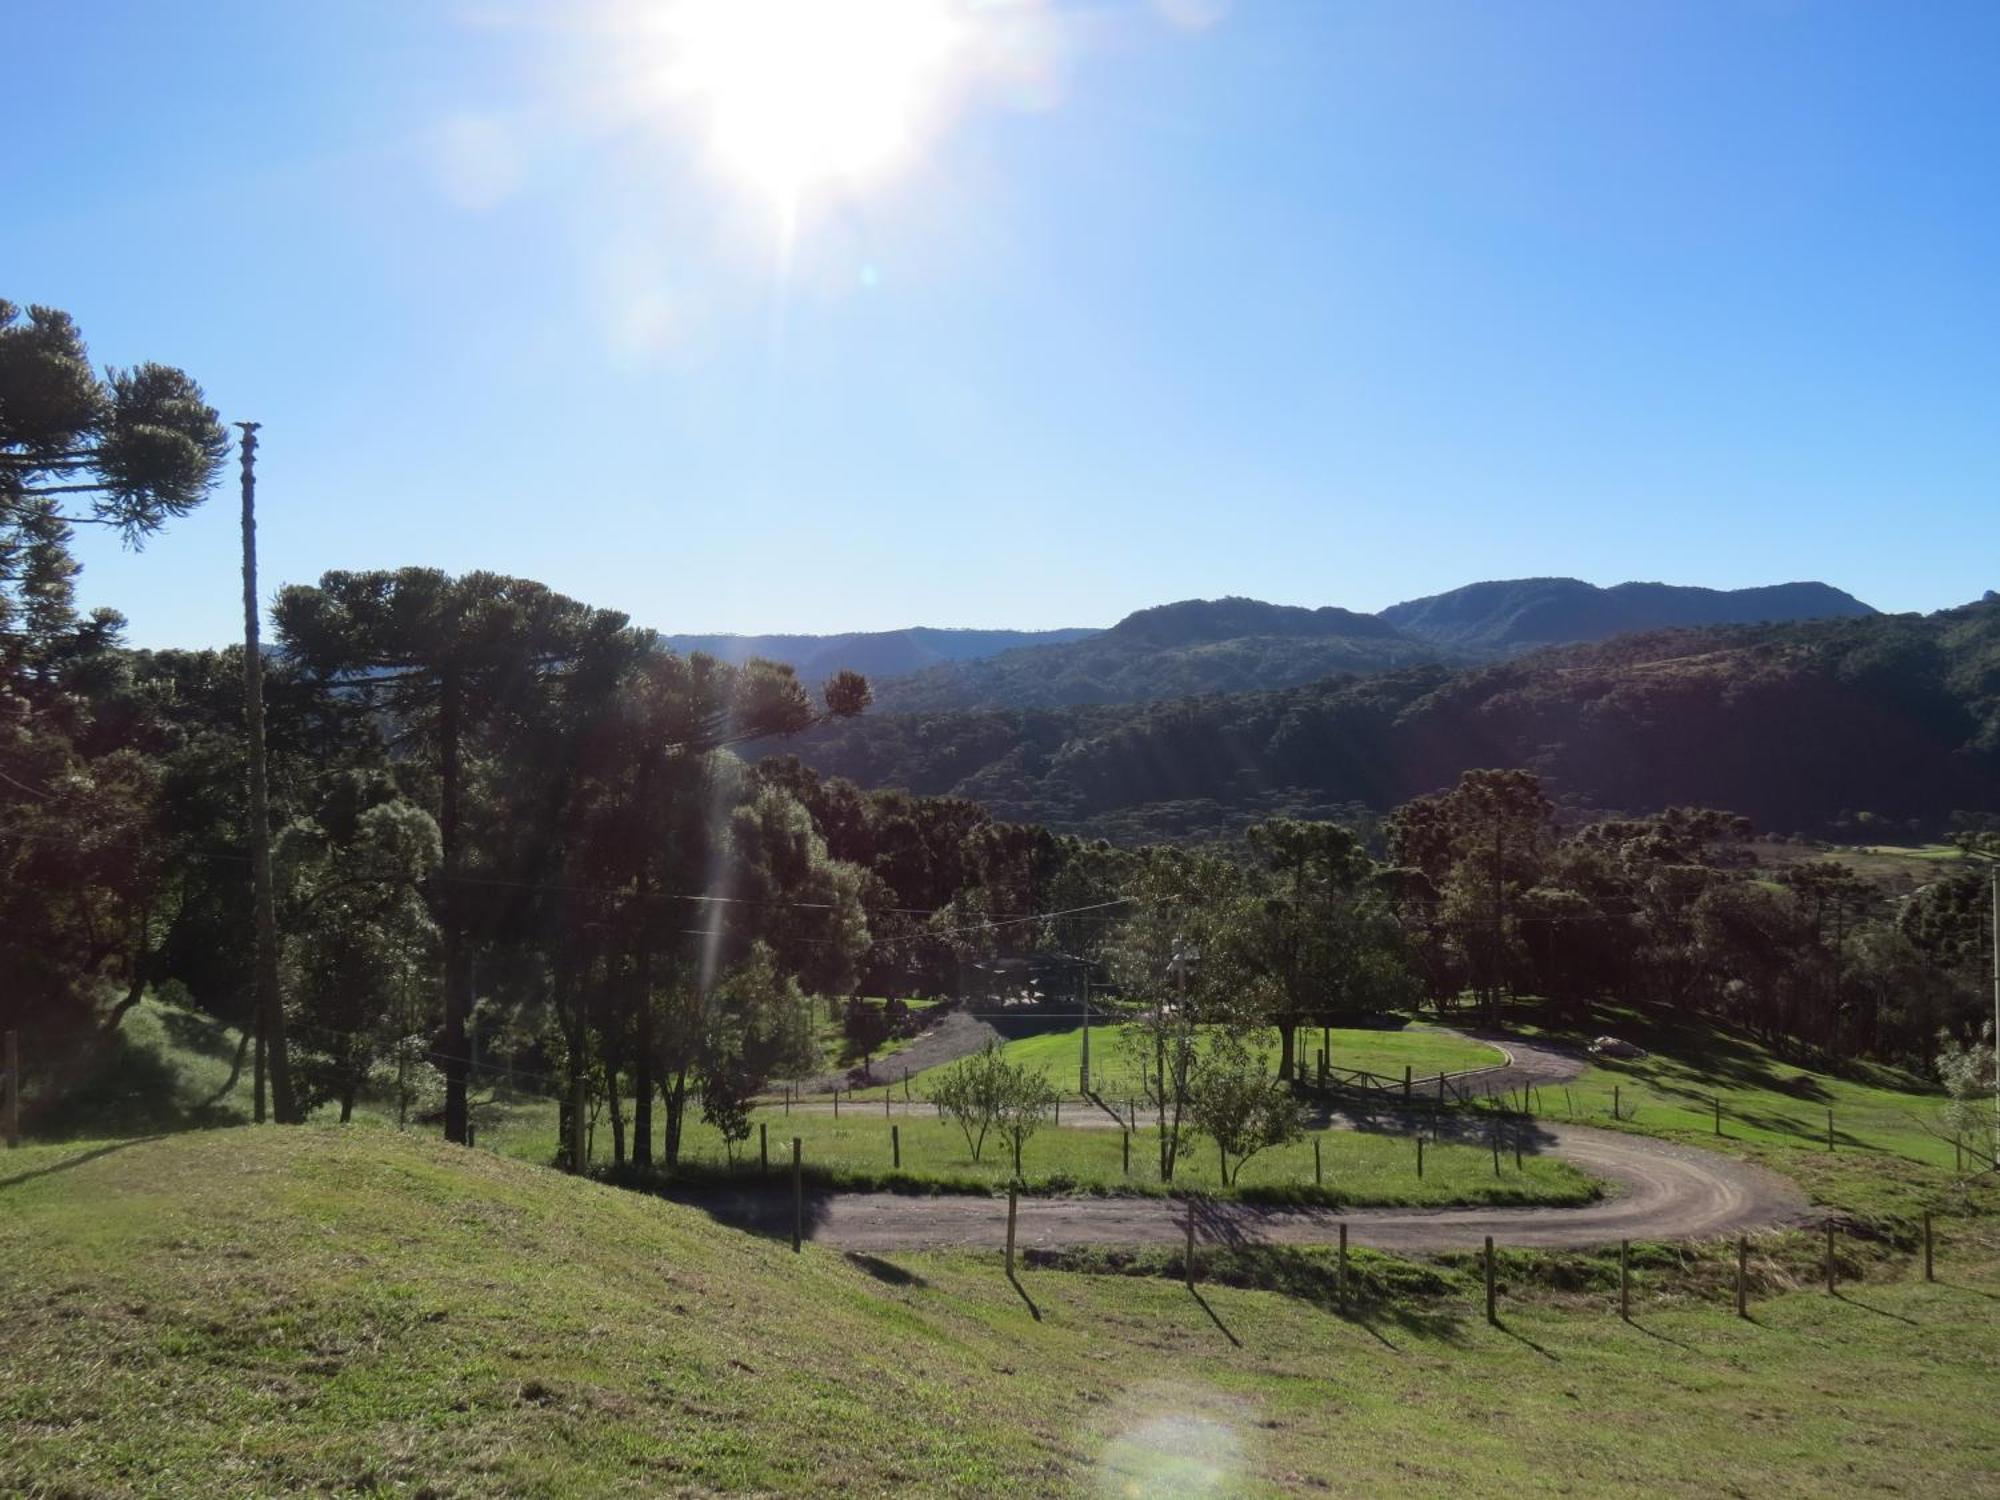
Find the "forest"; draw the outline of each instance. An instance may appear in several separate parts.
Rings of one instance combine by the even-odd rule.
[[[1977,843],[2000,745],[2000,609],[1628,638],[1460,674],[1430,667],[1270,694],[1113,709],[877,720],[864,677],[837,671],[811,693],[788,666],[677,653],[626,617],[522,579],[424,569],[331,573],[277,590],[260,697],[268,766],[268,825],[257,827],[243,652],[130,650],[115,612],[77,610],[74,527],[107,525],[137,544],[208,498],[223,477],[231,438],[191,377],[166,365],[96,373],[75,324],[58,311],[0,306],[0,1010],[40,1061],[32,1104],[51,1106],[145,995],[166,995],[245,1029],[239,1057],[277,1121],[351,1109],[395,1067],[434,1073],[446,1136],[466,1138],[475,1055],[545,1078],[564,1103],[566,1139],[601,1100],[624,1162],[673,1165],[691,1108],[728,1123],[754,1095],[811,1071],[814,1004],[830,996],[952,996],[969,961],[1040,955],[1084,968],[1138,1026],[1277,1030],[1284,1080],[1298,1030],[1420,1005],[1447,1015],[1534,995],[1559,1012],[1616,996],[1728,1021],[1802,1056],[1917,1063],[1981,1026],[1987,914],[1978,870],[1951,871],[1898,902],[1834,857],[1766,869],[1749,846],[1754,830],[1818,826],[1846,807],[1925,826],[1956,810]],[[1286,787],[1361,804],[1345,821],[1266,810],[1210,840],[1120,844],[1044,825],[1143,800],[1198,797],[1241,808]],[[272,909],[261,919],[252,875],[270,854]],[[1060,796],[1062,818],[1021,815]]]

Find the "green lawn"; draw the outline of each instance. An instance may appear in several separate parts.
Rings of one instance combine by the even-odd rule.
[[[1506,1275],[1497,1330],[1478,1320],[1475,1280],[1463,1271],[1357,1257],[1360,1280],[1409,1290],[1345,1320],[1307,1296],[1205,1284],[1197,1300],[1173,1279],[1025,1270],[1016,1291],[991,1255],[863,1257],[743,1236],[678,1206],[391,1131],[230,1129],[120,1145],[31,1147],[0,1159],[0,1493],[211,1497],[301,1492],[442,1497],[754,1492],[830,1495],[1362,1495],[1817,1496],[1879,1492],[1960,1497],[2000,1494],[2000,1426],[1992,1421],[2000,1258],[1992,1220],[1948,1224],[1937,1285],[1903,1276],[1824,1293],[1761,1294],[1750,1323],[1720,1302],[1642,1298],[1626,1325],[1601,1291],[1555,1299]]]
[[[1333,1028],[1330,1066],[1401,1079],[1407,1066],[1416,1079],[1500,1064],[1505,1058],[1493,1047],[1428,1026],[1414,1023],[1395,1029]],[[1048,1032],[1007,1042],[1004,1049],[1009,1060],[1045,1072],[1052,1084],[1071,1094],[1079,1085],[1084,1031],[1080,1028]],[[1092,1085],[1106,1099],[1140,1095],[1138,1060],[1125,1028],[1113,1025],[1091,1027]],[[1277,1067],[1278,1043],[1276,1031],[1261,1031],[1252,1039],[1269,1067]],[[1322,1032],[1316,1027],[1305,1033],[1309,1067],[1315,1067]]]
[[[1350,1205],[1575,1204],[1592,1200],[1599,1191],[1590,1177],[1553,1158],[1524,1155],[1520,1168],[1504,1149],[1497,1174],[1490,1149],[1458,1145],[1426,1145],[1423,1179],[1416,1176],[1416,1146],[1410,1137],[1331,1129],[1319,1133],[1321,1177],[1315,1185],[1313,1140],[1262,1152],[1243,1165],[1235,1188],[1244,1195]],[[988,1192],[1003,1188],[1012,1175],[1012,1159],[997,1134],[989,1137],[976,1163],[959,1128],[926,1112],[893,1118],[901,1143],[901,1172],[895,1166],[890,1120],[884,1118],[878,1093],[835,1116],[819,1110],[758,1109],[753,1118],[766,1127],[773,1168],[788,1168],[791,1137],[802,1140],[802,1160],[818,1180],[834,1186],[925,1191]],[[1144,1126],[1132,1134],[1129,1176],[1119,1128],[1046,1127],[1029,1139],[1020,1166],[1029,1192],[1160,1193],[1157,1132]],[[554,1106],[525,1100],[481,1125],[480,1146],[526,1161],[548,1163],[557,1150]],[[718,1132],[692,1118],[682,1158],[693,1176],[706,1179],[729,1171],[755,1178],[761,1167],[756,1130],[731,1167]],[[1223,1193],[1214,1146],[1197,1138],[1176,1167],[1174,1188]],[[601,1122],[592,1144],[595,1163],[609,1165],[609,1134]],[[1096,1106],[1065,1105],[1068,1115]]]

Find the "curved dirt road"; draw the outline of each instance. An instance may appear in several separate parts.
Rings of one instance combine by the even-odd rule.
[[[1807,1215],[1807,1200],[1795,1184],[1763,1169],[1695,1148],[1576,1125],[1544,1125],[1543,1148],[1615,1186],[1613,1197],[1578,1208],[1309,1209],[1212,1202],[1195,1207],[1198,1234],[1207,1243],[1321,1243],[1335,1240],[1344,1221],[1354,1243],[1390,1250],[1435,1251],[1476,1247],[1484,1235],[1516,1247],[1579,1248],[1632,1239],[1662,1240],[1710,1238],[1798,1221]],[[873,1252],[947,1248],[998,1248],[1004,1244],[1006,1207],[1000,1198],[839,1193],[808,1198],[807,1238],[839,1248]],[[1187,1206],[1180,1201],[1151,1198],[1032,1198],[1019,1201],[1017,1240],[1030,1247],[1179,1244],[1185,1235]],[[790,1230],[790,1194],[740,1190],[675,1196],[729,1223],[776,1232]]]
[[[1425,1252],[1476,1247],[1486,1234],[1511,1247],[1584,1248],[1630,1239],[1665,1240],[1710,1238],[1802,1221],[1808,1214],[1807,1198],[1793,1182],[1761,1168],[1704,1150],[1634,1135],[1542,1120],[1534,1121],[1535,1150],[1560,1157],[1612,1187],[1605,1200],[1581,1207],[1352,1208],[1344,1211],[1224,1202],[1195,1204],[1197,1234],[1207,1243],[1322,1243],[1335,1241],[1344,1222],[1352,1242],[1386,1250]],[[872,1252],[951,1248],[998,1248],[1005,1243],[1006,1206],[1000,1198],[836,1192],[807,1199],[807,1238],[839,1248]],[[1033,1249],[1089,1245],[1175,1245],[1185,1237],[1189,1204],[1167,1198],[1022,1198],[1018,1207],[1017,1242]],[[1475,1093],[1560,1082],[1582,1071],[1583,1056],[1509,1035],[1468,1033],[1507,1051],[1506,1064],[1455,1076]],[[674,1195],[728,1223],[775,1232],[790,1232],[791,1199],[784,1191],[729,1190]],[[1320,1116],[1319,1123],[1406,1134],[1421,1128],[1418,1119],[1358,1103]],[[1111,1127],[1121,1123],[1108,1108],[1078,1104],[1070,1124]],[[1478,1122],[1447,1116],[1445,1134],[1483,1140]],[[896,1114],[930,1113],[929,1104],[891,1104]]]

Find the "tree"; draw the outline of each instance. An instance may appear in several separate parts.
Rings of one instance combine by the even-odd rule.
[[[303,1019],[301,1112],[318,1099],[336,1099],[343,1123],[350,1119],[358,1092],[379,1059],[414,1029],[404,1003],[426,960],[435,931],[420,890],[440,858],[437,826],[427,813],[400,795],[391,776],[357,771],[332,779],[313,817],[292,823],[281,836],[277,853],[290,951],[287,955]]]
[[[556,679],[597,657],[627,653],[635,647],[622,614],[592,609],[529,581],[480,572],[454,579],[435,569],[410,568],[392,572],[327,572],[318,586],[291,586],[281,592],[276,611],[280,639],[310,669],[392,714],[435,756],[442,866],[433,899],[443,953],[443,1068],[447,1085],[446,1138],[463,1144],[468,1120],[466,1023],[473,999],[469,939],[470,892],[464,831],[467,748],[477,735],[500,724],[510,709],[556,691]]]
[[[106,1038],[143,992],[159,920],[154,905],[162,851],[151,833],[157,804],[156,719],[132,688],[128,659],[118,647],[123,618],[105,609],[79,621],[74,606],[73,526],[109,526],[133,548],[208,497],[229,444],[218,417],[187,374],[157,363],[96,373],[73,321],[59,310],[0,302],[0,1018],[35,1031],[51,1047],[71,1033]],[[114,986],[126,996],[100,1018],[97,1008]]]
[[[1400,957],[1399,932],[1373,863],[1355,836],[1340,825],[1278,819],[1248,829],[1249,847],[1263,862],[1269,885],[1240,904],[1230,936],[1246,972],[1262,979],[1269,1018],[1280,1034],[1279,1080],[1292,1079],[1297,1027],[1314,1017],[1325,1026],[1408,1002],[1413,996],[1409,974]]]
[[[997,1129],[1012,1150],[1014,1169],[1019,1174],[1021,1149],[1052,1108],[1056,1094],[1044,1075],[1008,1061],[998,1041],[990,1039],[982,1050],[951,1065],[931,1087],[931,1098],[962,1131],[974,1163],[980,1162],[988,1134]]]
[[[1217,1142],[1224,1186],[1235,1182],[1244,1163],[1264,1148],[1286,1144],[1302,1137],[1305,1119],[1300,1103],[1282,1077],[1273,1077],[1237,1034],[1225,1031],[1214,1038],[1195,1068],[1189,1091],[1189,1112],[1195,1130]]]
[[[843,1013],[843,1033],[850,1050],[862,1058],[865,1070],[872,1061],[873,1054],[890,1038],[891,1030],[884,1006],[876,1004],[857,994],[849,998]]]
[[[1243,896],[1243,873],[1212,855],[1154,849],[1135,870],[1129,912],[1105,942],[1104,959],[1116,988],[1138,1011],[1123,1027],[1124,1045],[1140,1069],[1145,1097],[1156,1112],[1161,1180],[1170,1182],[1184,1143],[1190,1087],[1204,1034],[1215,1025],[1244,1025],[1254,1013],[1252,990],[1238,964],[1243,946],[1234,940],[1237,907]]]

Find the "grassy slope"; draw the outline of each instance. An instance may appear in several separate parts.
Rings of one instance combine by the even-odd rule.
[[[1847,1077],[1815,1072],[1784,1061],[1747,1037],[1669,1015],[1620,1008],[1603,1011],[1594,1027],[1646,1046],[1653,1054],[1644,1060],[1600,1059],[1569,1085],[1545,1087],[1539,1097],[1545,1113],[1610,1127],[1615,1101],[1624,1117],[1614,1126],[1754,1159],[1801,1182],[1817,1201],[1857,1213],[1910,1217],[1951,1197],[1960,1178],[1951,1141],[1940,1134],[1936,1119],[1941,1096],[1917,1077],[1884,1067],[1855,1067]],[[1722,1104],[1722,1135],[1716,1136],[1713,1100]],[[1833,1151],[1827,1148],[1828,1109],[1833,1110]],[[1543,1032],[1570,1041],[1576,1035]]]
[[[1761,1303],[1750,1325],[1717,1307],[1642,1302],[1636,1327],[1595,1306],[1507,1301],[1505,1331],[1472,1320],[1463,1277],[1446,1301],[1353,1323],[1270,1292],[1207,1287],[1201,1304],[1169,1280],[1027,1272],[1038,1322],[988,1256],[898,1257],[893,1266],[744,1238],[679,1207],[380,1130],[211,1131],[110,1148],[32,1147],[0,1160],[0,1492],[227,1496],[296,1490],[441,1495],[705,1492],[723,1488],[822,1493],[1472,1493],[1632,1495],[2000,1494],[2000,1430],[1990,1422],[2000,1258],[1990,1227],[1959,1227],[1946,1245],[1941,1285],[1896,1280],[1838,1299],[1805,1292]]]

